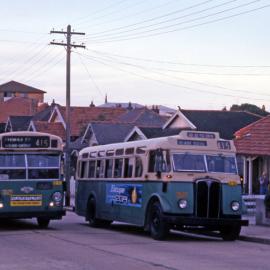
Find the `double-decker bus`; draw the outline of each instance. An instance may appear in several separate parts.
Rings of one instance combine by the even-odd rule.
[[[37,218],[38,225],[43,228],[47,227],[51,219],[61,219],[65,212],[63,209],[63,182],[60,175],[61,158],[63,150],[63,144],[60,137],[49,134],[36,132],[11,132],[0,134],[0,218]]]
[[[237,168],[234,145],[232,141],[220,139],[219,134],[214,132],[182,131],[179,135],[152,139],[98,146],[88,147],[80,151],[77,165],[76,180],[75,210],[78,215],[84,216],[91,226],[100,226],[109,224],[113,221],[127,222],[141,226],[148,230],[154,239],[165,239],[170,229],[185,230],[199,228],[211,231],[219,231],[221,236],[225,240],[235,240],[239,235],[242,226],[248,225],[248,221],[241,220],[242,201],[240,179],[237,173]]]

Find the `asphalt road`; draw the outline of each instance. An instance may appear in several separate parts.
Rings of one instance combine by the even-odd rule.
[[[231,242],[225,242],[218,238],[173,232],[167,241],[154,241],[141,229],[127,224],[113,224],[109,229],[95,229],[88,227],[83,218],[69,212],[63,220],[52,222],[50,228],[46,230],[40,230],[36,224],[35,220],[0,222],[0,269],[7,270],[44,270],[53,269],[74,270],[111,269],[115,270],[152,269],[215,270],[224,269],[256,269],[261,270],[270,268],[270,246],[266,245],[239,241]]]

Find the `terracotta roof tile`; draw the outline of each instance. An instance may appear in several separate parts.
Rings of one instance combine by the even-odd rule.
[[[0,123],[2,123],[6,122],[9,116],[19,116],[17,115],[24,116],[31,116],[36,113],[37,107],[37,102],[33,100],[28,98],[18,97],[14,97],[4,102],[0,102]]]
[[[0,86],[0,92],[13,92],[30,93],[47,93],[44,91],[30,86],[14,81],[10,81],[1,85]]]
[[[270,116],[267,116],[239,130],[235,133],[235,137],[236,137],[234,140],[237,151],[239,154],[260,155],[265,155],[269,156],[270,154]]]
[[[111,108],[91,107],[71,107],[70,115],[71,121],[70,125],[71,127],[71,136],[80,136],[82,132],[84,132],[87,125],[91,122],[107,122],[111,123],[117,121],[118,117],[127,111],[125,110],[127,109],[119,108]],[[64,119],[65,119],[65,107],[58,107]]]
[[[35,127],[38,132],[44,132],[59,136],[60,137],[64,140],[65,140],[65,130],[62,124],[63,123],[50,123],[43,121],[33,121]]]

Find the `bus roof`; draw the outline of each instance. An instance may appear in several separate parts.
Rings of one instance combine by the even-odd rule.
[[[219,132],[206,132],[185,130],[179,133],[179,135],[142,140],[104,145],[86,147],[80,151],[79,156],[83,155],[81,154],[97,151],[101,151],[114,150],[122,148],[143,148],[146,150],[157,149],[157,148],[186,150],[199,151],[207,151],[226,152],[234,153],[236,151],[234,144],[232,140],[226,140],[220,139]]]

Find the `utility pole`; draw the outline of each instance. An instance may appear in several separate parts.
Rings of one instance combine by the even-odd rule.
[[[66,43],[62,42],[57,42],[53,41],[49,43],[52,45],[56,45],[63,46],[66,48],[66,133],[65,156],[65,174],[66,188],[67,186],[65,199],[66,203],[66,206],[70,206],[70,175],[71,177],[70,168],[71,163],[70,152],[70,62],[71,48],[85,48],[84,44],[79,45],[71,44],[71,36],[74,35],[85,35],[85,33],[79,32],[73,32],[71,31],[71,27],[69,24],[67,27],[67,31],[57,31],[53,30],[49,32],[52,34],[64,34],[66,37]]]

